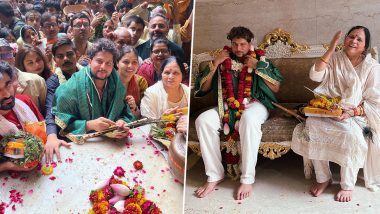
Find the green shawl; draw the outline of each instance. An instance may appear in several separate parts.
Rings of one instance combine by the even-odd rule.
[[[107,79],[104,91],[101,100],[100,100],[96,89],[90,77],[91,73],[89,66],[85,66],[79,71],[73,74],[69,80],[58,87],[55,93],[52,110],[57,124],[62,130],[61,134],[65,135],[72,140],[73,135],[82,134],[86,133],[86,121],[96,119],[100,117],[104,117],[114,121],[121,119],[127,122],[131,122],[134,118],[128,106],[124,101],[126,94],[126,90],[118,76],[117,72],[114,68],[111,74]]]
[[[259,100],[263,105],[270,109],[274,109],[272,102],[278,102],[274,94],[266,84],[263,78],[272,80],[273,81],[282,82],[283,78],[280,72],[276,66],[268,59],[266,59],[266,62],[259,61],[257,64],[257,69],[258,73],[252,72],[251,75],[253,76],[251,96],[255,99]],[[224,114],[223,106],[222,91],[221,79],[219,67],[217,68],[217,74],[213,76],[212,85],[212,89],[214,93],[218,96],[218,103],[219,115],[221,119]],[[198,73],[195,82],[195,97],[200,97],[205,95],[208,93],[201,90],[202,84],[209,78],[211,78],[210,68],[207,66],[202,70]],[[237,85],[238,79],[234,78],[234,89],[235,95],[237,90]]]

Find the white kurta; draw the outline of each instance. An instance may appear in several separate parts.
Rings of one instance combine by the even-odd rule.
[[[341,105],[347,107],[356,107],[363,103],[364,110],[366,115],[365,117],[359,117],[349,118],[343,121],[338,121],[328,118],[309,117],[304,124],[298,124],[293,133],[293,137],[291,147],[293,151],[309,159],[331,161],[336,163],[343,167],[358,168],[364,167],[366,186],[373,191],[380,187],[380,142],[379,138],[380,130],[380,65],[368,55],[366,57],[363,62],[354,68],[344,52],[340,52],[333,55],[326,69],[319,72],[315,71],[315,67],[311,67],[310,78],[313,80],[321,83],[314,91],[330,97],[340,96],[342,98]],[[373,140],[371,141],[364,137],[362,129],[366,124],[370,127],[373,133]]]
[[[165,111],[170,108],[169,105],[168,96],[164,88],[162,81],[159,81],[147,89],[144,93],[144,96],[141,101],[141,105],[140,107],[142,116],[156,119],[160,118]],[[180,85],[182,88],[184,93],[183,95],[186,102],[181,104],[180,108],[188,106],[188,100],[190,91],[188,87],[185,85],[181,83]]]

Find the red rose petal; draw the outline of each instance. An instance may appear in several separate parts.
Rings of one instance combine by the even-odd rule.
[[[54,176],[50,176],[49,179],[53,181],[57,178]]]
[[[28,181],[28,177],[22,177],[21,176],[20,181],[27,182]]]

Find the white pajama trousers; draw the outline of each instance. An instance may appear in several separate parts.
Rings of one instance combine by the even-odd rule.
[[[262,136],[261,125],[265,122],[269,115],[268,111],[264,105],[257,101],[256,101],[246,106],[246,108],[243,113],[240,120],[239,126],[241,153],[241,173],[240,182],[244,184],[252,184],[255,180],[255,169],[257,161],[258,151]],[[220,148],[220,139],[218,130],[222,127],[216,107],[202,113],[195,121],[196,129],[205,166],[206,175],[208,176],[208,182],[214,182],[224,178],[224,169],[222,164],[222,160]]]
[[[358,175],[359,168],[353,168],[343,167],[341,166],[340,172],[341,180],[340,185],[342,190],[352,190],[354,189],[357,178],[357,173]],[[329,161],[321,160],[312,160],[312,161],[315,171],[317,183],[323,183],[332,179],[332,176],[329,165]]]

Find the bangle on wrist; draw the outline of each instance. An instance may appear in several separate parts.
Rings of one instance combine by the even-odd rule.
[[[328,64],[328,60],[327,62],[323,57],[320,57],[320,60],[326,64]]]
[[[354,113],[354,116],[360,116],[360,107],[357,107],[353,109]]]
[[[211,62],[210,60],[209,64],[209,68],[211,72],[214,71],[215,71],[215,67],[212,60]]]

